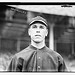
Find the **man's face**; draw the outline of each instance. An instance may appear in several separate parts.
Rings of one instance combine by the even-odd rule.
[[[34,23],[36,24],[31,25],[28,31],[30,38],[31,36],[31,40],[33,40],[35,42],[42,42],[45,38],[46,35],[47,37],[48,31],[45,25],[44,25],[40,23]]]

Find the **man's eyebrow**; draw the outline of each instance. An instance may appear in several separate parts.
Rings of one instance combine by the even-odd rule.
[[[34,25],[31,26],[38,26],[34,24]]]

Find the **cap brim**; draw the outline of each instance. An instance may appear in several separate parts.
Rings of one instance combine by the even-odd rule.
[[[46,24],[43,20],[36,20],[32,21],[29,25],[31,25],[35,23],[41,23],[45,25],[46,26],[47,26],[47,22]]]

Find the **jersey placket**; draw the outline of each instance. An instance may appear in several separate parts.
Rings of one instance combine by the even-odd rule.
[[[37,62],[36,60],[37,64],[36,63],[37,66],[37,71],[41,71],[41,58],[40,51],[41,50],[37,49]]]

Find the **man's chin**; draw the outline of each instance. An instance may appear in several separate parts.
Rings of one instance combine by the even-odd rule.
[[[35,43],[40,43],[42,41],[34,40]]]

